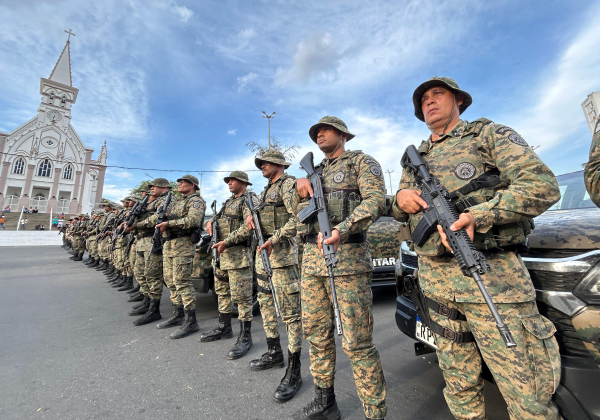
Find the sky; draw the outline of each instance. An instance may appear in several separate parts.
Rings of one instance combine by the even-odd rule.
[[[399,161],[406,147],[430,136],[427,127],[413,116],[412,93],[418,85],[434,76],[449,76],[473,96],[473,104],[461,117],[469,121],[484,117],[513,128],[532,145],[556,175],[581,169],[587,158],[591,137],[580,105],[591,92],[600,91],[600,1],[443,1],[273,0],[221,1],[145,0],[86,2],[75,0],[0,0],[0,131],[10,132],[34,116],[40,103],[39,79],[48,77],[66,41],[65,29],[72,29],[71,58],[73,84],[80,92],[72,110],[72,124],[86,146],[95,149],[94,160],[105,140],[108,148],[107,170],[103,196],[114,201],[124,197],[134,185],[147,178],[164,177],[173,180],[186,173],[202,175],[202,195],[208,202],[225,200],[230,195],[223,179],[230,170],[248,170],[254,189],[260,191],[266,182],[257,170],[247,142],[267,143],[267,121],[261,112],[276,113],[271,120],[271,135],[280,141],[301,146],[288,172],[300,177],[299,159],[312,150],[316,163],[324,157],[308,136],[308,129],[326,114],[342,118],[356,137],[347,144],[347,149],[361,150],[377,159],[386,173],[386,188],[396,191],[402,170]]]

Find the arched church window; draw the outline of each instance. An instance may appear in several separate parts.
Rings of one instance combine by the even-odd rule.
[[[73,168],[70,164],[66,166],[63,171],[63,179],[72,179],[73,172]]]
[[[46,177],[50,177],[51,173],[52,165],[49,159],[44,159],[40,164],[39,166],[37,175],[40,176]]]
[[[66,102],[66,96],[64,95],[62,95],[61,104],[61,106],[64,106]]]
[[[16,174],[23,174],[24,172],[25,162],[23,158],[18,158],[15,162],[13,168],[13,173]]]
[[[55,99],[54,98],[54,94],[55,96],[54,92],[51,91],[49,94],[50,101],[51,100]]]

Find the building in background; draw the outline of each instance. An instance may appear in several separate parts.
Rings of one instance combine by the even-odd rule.
[[[589,95],[581,105],[584,112],[590,133],[594,134],[593,133],[598,117],[600,114],[600,92],[594,92]]]
[[[41,103],[37,111],[37,115],[10,133],[0,133],[0,151],[4,152],[0,158],[0,209],[10,206],[12,211],[16,211],[24,207],[37,207],[40,213],[48,212],[52,209],[53,213],[87,213],[101,200],[106,168],[107,151],[105,142],[96,160],[92,160],[93,149],[86,147],[71,124],[71,107],[77,101],[78,89],[72,86],[70,54],[70,41],[68,40],[48,79],[42,77],[40,84]]]

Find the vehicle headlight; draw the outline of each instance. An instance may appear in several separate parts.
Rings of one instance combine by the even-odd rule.
[[[594,305],[600,305],[600,263],[598,263],[587,273],[583,279],[582,278],[573,290],[573,294],[589,304]]]

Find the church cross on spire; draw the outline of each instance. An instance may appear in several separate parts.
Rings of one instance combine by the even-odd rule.
[[[69,31],[65,30],[63,31],[66,33],[68,33],[68,38],[67,42],[71,41],[70,40],[70,37],[71,35],[76,36],[75,34],[71,32],[73,30],[71,29],[67,30]]]

